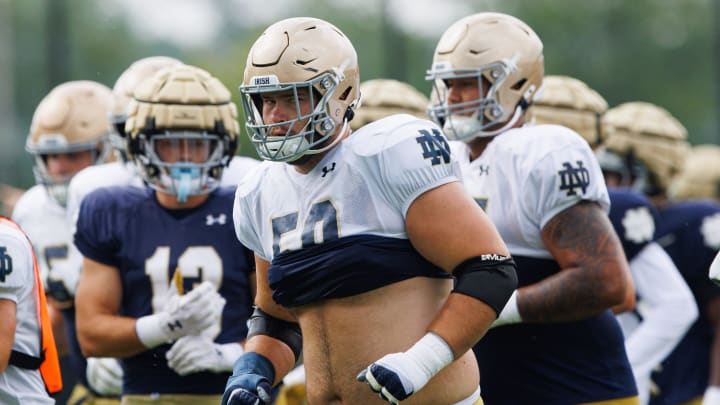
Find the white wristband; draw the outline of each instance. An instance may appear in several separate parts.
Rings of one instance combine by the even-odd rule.
[[[143,345],[149,349],[153,348],[165,343],[168,343],[168,337],[166,333],[162,328],[163,317],[159,313],[138,318],[135,325],[136,333],[138,338]]]
[[[454,360],[454,355],[448,344],[439,336],[432,332],[428,332],[406,352],[409,357],[418,367],[423,372],[424,376],[412,375],[408,376],[412,381],[415,391],[419,390],[433,377],[441,370]]]
[[[720,386],[708,386],[705,391],[701,405],[716,405],[720,404]]]
[[[519,310],[517,299],[517,290],[515,290],[510,297],[496,320],[492,325],[492,327],[501,326],[501,325],[517,323],[521,322],[522,320]]]

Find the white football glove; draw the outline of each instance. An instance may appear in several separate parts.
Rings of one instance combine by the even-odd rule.
[[[428,333],[406,352],[389,354],[372,364],[358,375],[357,379],[368,384],[373,391],[379,393],[381,398],[392,404],[397,404],[424,387],[431,378],[453,361],[454,356],[448,344],[439,336],[433,333]]]
[[[166,306],[163,310],[157,313],[139,318],[136,322],[136,332],[139,339],[147,348],[152,348],[165,343],[170,343],[183,336],[194,335],[199,335],[205,330],[220,322],[220,318],[226,301],[217,291],[211,282],[205,281],[188,293],[181,296],[174,295],[170,297]]]
[[[86,375],[88,383],[93,390],[99,394],[106,396],[118,396],[121,394],[122,386],[123,371],[117,359],[108,357],[99,358],[91,357],[87,359]]]
[[[48,273],[46,282],[48,295],[49,293],[61,307],[72,307],[74,296],[78,285],[80,273],[80,266],[75,266],[69,262],[57,262],[50,267]]]
[[[182,376],[203,371],[209,371],[217,373],[232,371],[235,362],[244,352],[242,346],[238,343],[234,343],[218,344],[209,338],[201,335],[202,336],[186,336],[177,340],[166,354],[169,367]]]

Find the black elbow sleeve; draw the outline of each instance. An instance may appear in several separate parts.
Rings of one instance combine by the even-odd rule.
[[[257,335],[265,335],[280,340],[290,347],[293,352],[296,361],[298,360],[302,351],[302,336],[300,328],[298,324],[294,322],[289,322],[272,316],[266,313],[256,306],[248,322],[248,332],[247,339]]]
[[[453,272],[456,282],[453,292],[470,296],[486,303],[499,314],[513,292],[517,287],[518,282],[515,262],[511,258],[494,254],[488,254],[471,258],[458,265]]]

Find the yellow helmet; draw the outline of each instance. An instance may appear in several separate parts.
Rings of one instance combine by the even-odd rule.
[[[181,64],[183,63],[174,58],[163,56],[152,56],[137,60],[130,65],[117,79],[112,90],[113,94],[113,107],[112,114],[110,119],[114,129],[110,136],[110,139],[113,146],[120,154],[122,160],[126,160],[126,142],[124,130],[125,122],[127,118],[127,108],[133,97],[133,92],[136,86],[144,79],[150,77],[158,71],[164,68]]]
[[[128,155],[136,162],[145,181],[156,190],[168,194],[176,195],[179,201],[183,202],[191,195],[207,194],[219,186],[223,169],[228,165],[237,148],[237,137],[239,130],[236,105],[231,101],[231,93],[221,82],[204,70],[188,65],[176,65],[161,70],[141,82],[134,91],[134,98],[129,105],[125,131],[128,137]],[[180,145],[184,142],[206,151],[204,161],[200,163],[183,158],[164,159],[163,154],[158,152],[158,147],[170,143]]]
[[[665,194],[673,178],[680,170],[684,164],[689,147],[687,140],[687,131],[683,125],[664,108],[645,102],[628,102],[615,107],[607,111],[602,117],[603,147],[598,155],[601,165],[605,164],[603,154],[617,154],[628,167],[634,180],[632,186],[650,195]],[[639,164],[634,167],[630,167],[635,161]]]
[[[555,124],[562,125],[571,129],[578,133],[593,147],[599,145],[601,140],[600,121],[603,113],[607,112],[608,106],[606,101],[600,94],[578,79],[566,76],[554,75],[545,76],[541,93],[528,111],[537,124]]]
[[[429,103],[428,97],[423,94],[409,84],[394,79],[374,79],[360,83],[361,102],[350,125],[352,129],[357,129],[369,123],[393,114],[408,114],[427,119],[426,111]]]
[[[693,146],[680,172],[673,181],[669,190],[669,194],[671,198],[679,200],[700,199],[713,199],[720,202],[720,146],[711,144]]]
[[[437,100],[428,111],[431,118],[443,127],[449,139],[468,141],[476,137],[494,136],[515,125],[532,102],[543,81],[544,67],[543,44],[532,28],[517,18],[502,13],[484,12],[463,18],[450,26],[441,37],[436,48],[431,69],[427,73],[426,79],[433,80],[437,95]],[[446,84],[449,79],[477,78],[480,98],[468,102],[449,104]],[[481,87],[484,80],[489,87],[485,93]]]
[[[43,98],[35,110],[25,148],[34,158],[34,174],[37,183],[45,186],[51,197],[64,207],[66,202],[67,186],[74,174],[58,176],[49,175],[45,159],[48,154],[62,154],[91,150],[93,154],[93,164],[104,163],[109,156],[111,148],[108,138],[110,127],[109,119],[112,103],[112,92],[107,86],[93,81],[71,81],[56,86]]]
[[[268,27],[252,46],[248,56],[243,83],[240,88],[246,120],[245,126],[251,141],[262,159],[276,161],[294,161],[304,155],[321,153],[333,146],[334,142],[327,144],[328,140],[351,120],[359,100],[359,70],[356,52],[350,40],[334,25],[316,18],[298,17],[282,20]],[[267,124],[262,120],[261,94],[291,90],[295,92],[295,102],[299,112],[298,89],[308,89],[313,107],[312,113],[281,123]],[[270,131],[277,126],[291,126],[297,121],[309,121],[298,133],[289,132],[283,136],[269,136]]]

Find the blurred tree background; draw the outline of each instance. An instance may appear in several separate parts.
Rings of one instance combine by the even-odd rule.
[[[499,11],[516,15],[535,29],[545,44],[546,73],[574,75],[600,92],[612,106],[625,101],[647,100],[668,109],[688,128],[692,144],[720,143],[718,109],[720,105],[720,42],[718,1],[704,0],[546,0],[541,2],[526,0],[261,0],[0,0],[0,182],[23,188],[33,185],[30,159],[23,147],[34,109],[45,94],[55,85],[68,80],[92,79],[112,87],[119,74],[134,60],[151,55],[169,55],[212,72],[232,90],[237,103],[239,99],[237,87],[241,82],[248,48],[265,27],[276,20],[291,16],[316,16],[334,23],[351,38],[359,54],[362,80],[384,77],[407,81],[426,93],[430,86],[424,79],[436,43],[444,29],[463,15],[483,11]],[[254,151],[243,136],[240,153],[254,157]]]

